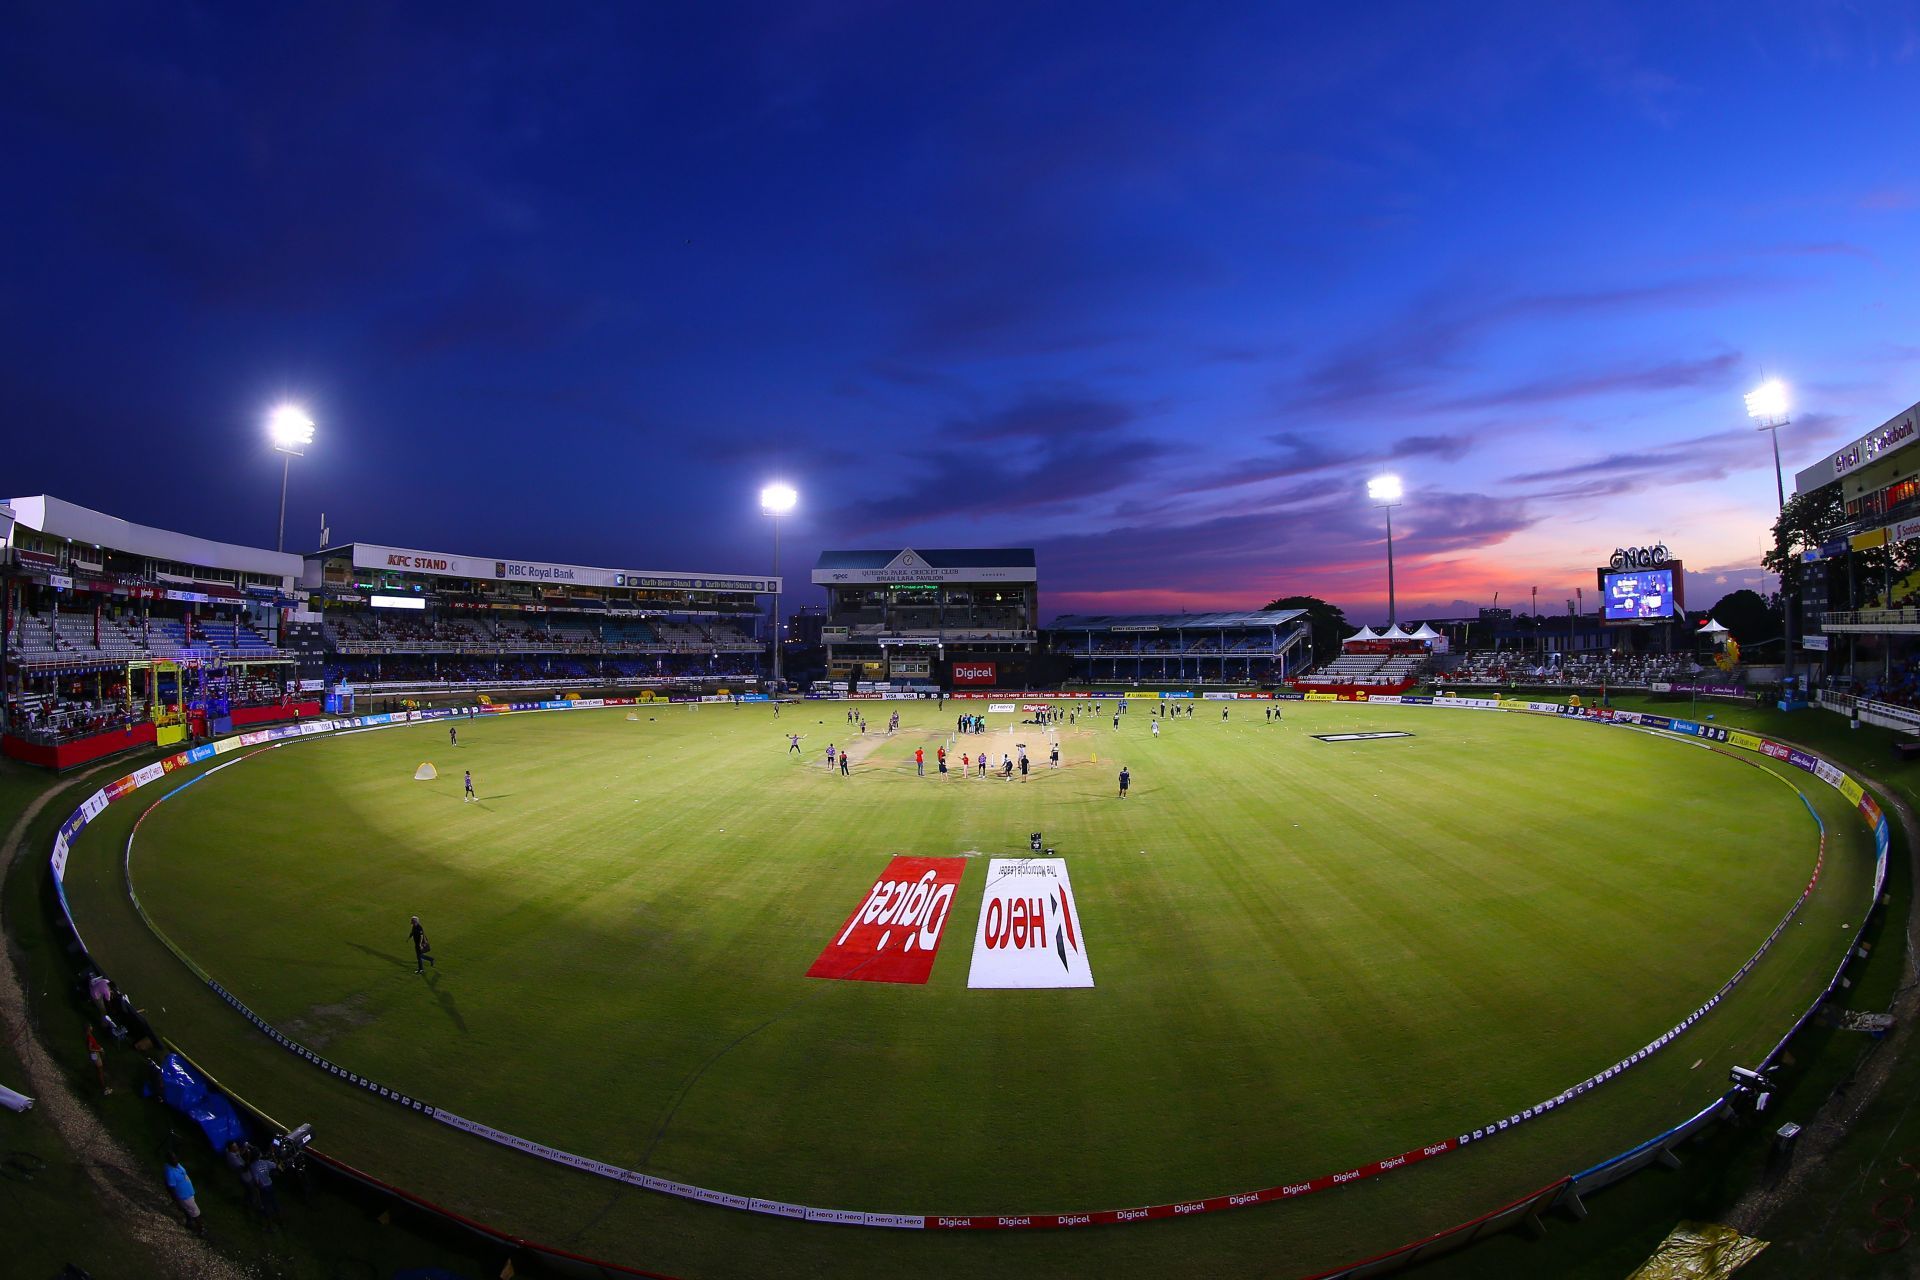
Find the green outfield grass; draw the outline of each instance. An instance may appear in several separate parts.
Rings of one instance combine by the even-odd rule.
[[[953,710],[903,703],[903,732],[856,737],[854,777],[828,774],[824,745],[847,742],[842,707],[680,707],[462,721],[457,749],[440,724],[313,740],[257,754],[152,810],[132,851],[132,881],[157,926],[254,1009],[339,1063],[473,1118],[586,1155],[723,1190],[838,1207],[914,1212],[1031,1212],[1121,1207],[1304,1180],[1449,1136],[1531,1104],[1646,1043],[1711,993],[1753,950],[1805,884],[1818,841],[1804,793],[1829,827],[1828,873],[1799,922],[1733,997],[1671,1049],[1543,1121],[1412,1170],[1298,1201],[1203,1219],[1040,1236],[940,1237],[771,1221],[651,1195],[515,1155],[340,1088],[259,1035],[163,951],[127,905],[119,858],[135,819],[168,788],[149,787],[89,827],[69,870],[69,892],[86,941],[163,1028],[229,1085],[285,1122],[312,1119],[328,1152],[512,1231],[591,1254],[701,1276],[908,1266],[926,1273],[1312,1271],[1445,1227],[1658,1132],[1718,1094],[1728,1066],[1757,1057],[1822,985],[1862,907],[1872,847],[1851,808],[1815,779],[1645,734],[1517,715],[1295,703],[1271,726],[1256,705],[1201,705],[1152,741],[1140,701],[1117,731],[1103,717],[1060,732],[1066,769],[1048,771],[1039,732],[994,715],[989,751],[1025,741],[1041,766],[1026,783],[914,777],[911,750],[946,742]],[[965,985],[987,855],[1018,855],[1037,828],[1070,866],[1096,985],[1092,990],[980,991]],[[927,985],[818,981],[803,974],[893,854],[980,854],[968,867]],[[440,967],[417,977],[405,932],[409,913],[424,916]],[[1403,729],[1414,737],[1325,744],[1314,733]],[[461,803],[461,770],[472,769],[482,802]],[[1120,763],[1135,777],[1131,799],[1113,796]],[[804,757],[786,753],[788,731],[806,732]]]

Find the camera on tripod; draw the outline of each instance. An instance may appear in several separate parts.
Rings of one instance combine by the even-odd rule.
[[[312,1138],[312,1123],[304,1123],[284,1134],[273,1138],[271,1145],[275,1163],[287,1174],[298,1174],[306,1172],[307,1150]]]

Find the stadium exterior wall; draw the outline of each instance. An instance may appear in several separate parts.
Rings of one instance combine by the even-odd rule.
[[[1554,1097],[1462,1133],[1379,1161],[1294,1184],[1154,1206],[1067,1214],[944,1215],[823,1209],[681,1184],[547,1147],[445,1111],[333,1064],[273,1027],[227,992],[151,924],[155,934],[200,980],[276,1042],[326,1072],[426,1117],[550,1161],[669,1195],[755,1212],[811,1221],[901,1229],[1063,1228],[1188,1216],[1284,1200],[1373,1177],[1477,1143],[1575,1100],[1668,1045],[1708,1013],[1760,960],[1814,892],[1824,860],[1825,835],[1822,823],[1821,853],[1808,884],[1752,957],[1715,994],[1665,1034]],[[1778,1060],[1789,1040],[1837,990],[1884,888],[1890,845],[1888,819],[1854,779],[1824,759],[1753,734],[1646,713],[1478,698],[1384,696],[1365,700],[1384,704],[1566,716],[1699,740],[1704,749],[1742,748],[1810,772],[1839,791],[1858,809],[1875,837],[1876,863],[1869,903],[1832,978],[1769,1055],[1768,1064]],[[461,715],[572,711],[633,704],[629,698],[594,698],[315,720],[235,735],[151,763],[95,792],[61,824],[49,864],[61,910],[83,954],[84,942],[64,891],[64,870],[74,842],[88,823],[106,807],[181,768],[253,747],[275,748],[308,736],[351,730],[379,729]],[[1321,1274],[1328,1278],[1379,1274],[1495,1230],[1631,1173],[1704,1128],[1733,1106],[1739,1090],[1730,1090],[1687,1121],[1612,1158],[1472,1221],[1372,1259]],[[523,1242],[526,1248],[564,1258],[565,1252]],[[201,774],[164,794],[157,803],[208,774]],[[686,699],[729,703],[729,697]],[[129,858],[138,822],[126,845]]]

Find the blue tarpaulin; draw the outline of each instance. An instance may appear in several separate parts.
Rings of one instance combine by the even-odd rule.
[[[230,1140],[247,1138],[244,1124],[227,1098],[208,1089],[205,1081],[178,1054],[168,1054],[161,1067],[162,1098],[168,1106],[186,1115],[196,1123],[216,1150],[223,1149]]]

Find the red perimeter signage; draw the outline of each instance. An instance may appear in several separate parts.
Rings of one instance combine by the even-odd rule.
[[[990,662],[955,662],[952,667],[952,680],[955,685],[993,685],[997,679],[997,664]]]
[[[808,977],[915,984],[927,983],[966,861],[959,857],[933,858],[897,856],[890,861],[859,906],[850,915],[807,972]]]

